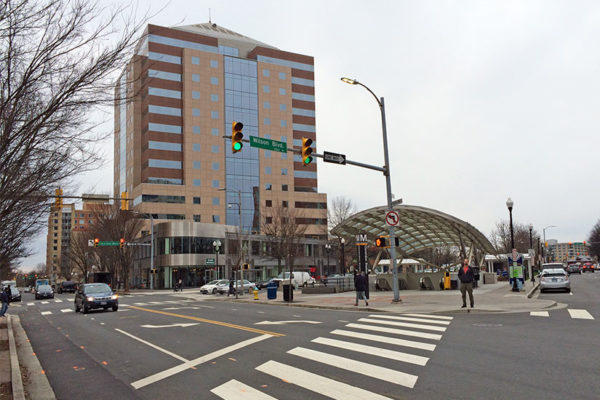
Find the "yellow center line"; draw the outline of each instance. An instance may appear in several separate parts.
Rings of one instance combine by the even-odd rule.
[[[168,312],[155,310],[134,306],[128,306],[128,308],[159,314],[181,318],[197,321],[205,323],[223,326],[246,331],[267,335],[278,337],[286,336],[285,334],[268,331],[263,330],[245,326],[228,323],[224,322],[197,317],[190,316]]]

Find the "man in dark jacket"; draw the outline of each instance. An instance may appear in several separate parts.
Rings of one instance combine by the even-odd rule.
[[[6,286],[8,287],[5,289],[0,291],[0,297],[2,305],[1,306],[0,313],[0,317],[3,317],[7,311],[8,305],[10,301],[10,296],[8,291],[10,291],[10,287]]]
[[[474,273],[472,269],[469,264],[467,259],[464,259],[463,266],[459,269],[458,276],[461,283],[460,285],[460,289],[462,297],[462,308],[466,308],[466,291],[469,295],[471,309],[474,307],[473,288]]]
[[[361,272],[356,275],[355,281],[356,297],[355,307],[359,305],[358,304],[359,299],[364,299],[365,301],[366,306],[368,306],[368,302],[366,297],[365,296],[365,292],[367,288],[367,280],[365,276],[364,272]]]

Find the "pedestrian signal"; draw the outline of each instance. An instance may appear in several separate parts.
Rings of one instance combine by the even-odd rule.
[[[376,247],[386,247],[387,241],[385,237],[379,237],[375,239],[375,243]]]

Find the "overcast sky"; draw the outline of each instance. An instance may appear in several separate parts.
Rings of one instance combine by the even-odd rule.
[[[546,237],[566,241],[584,241],[600,215],[600,188],[598,183],[600,136],[600,50],[600,1],[311,1],[205,1],[173,0],[149,22],[157,25],[174,26],[208,22],[210,8],[214,23],[283,50],[314,56],[318,153],[324,150],[346,154],[348,159],[381,166],[383,161],[380,111],[375,100],[365,89],[340,82],[340,76],[358,79],[385,100],[393,193],[407,204],[433,208],[465,220],[489,236],[496,222],[509,217],[505,203],[509,196],[514,200],[513,221],[533,225],[538,232],[550,224],[558,227],[546,230]],[[385,178],[377,171],[318,162],[319,191],[328,194],[330,200],[336,196],[350,197],[361,210],[386,203]],[[112,192],[112,141],[106,143],[107,166],[81,178],[80,192]],[[24,267],[45,261],[45,231],[35,242],[36,255],[22,261]],[[166,4],[162,1],[138,1],[140,13],[149,8],[155,12]]]

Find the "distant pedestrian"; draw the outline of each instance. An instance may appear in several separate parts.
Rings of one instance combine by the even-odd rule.
[[[183,285],[181,277],[178,282],[178,286],[180,291],[183,291]]]
[[[462,297],[462,308],[466,308],[466,294],[468,291],[470,303],[470,307],[473,308],[474,307],[473,286],[474,277],[474,273],[467,259],[464,259],[463,266],[459,269],[458,276],[461,283],[460,285],[460,289]]]
[[[11,288],[7,286],[5,290],[1,290],[0,293],[0,299],[2,304],[1,306],[0,313],[0,317],[3,317],[7,311],[10,299],[10,296],[8,292]]]
[[[229,298],[229,295],[233,295],[235,294],[234,285],[234,280],[232,279],[230,279],[229,285],[229,289],[227,297],[228,296]]]
[[[365,293],[367,286],[367,279],[365,276],[364,272],[361,272],[356,275],[355,279],[355,283],[356,297],[355,306],[358,306],[359,299],[363,299],[365,302],[366,306],[368,306],[368,302],[366,296],[365,298]]]

